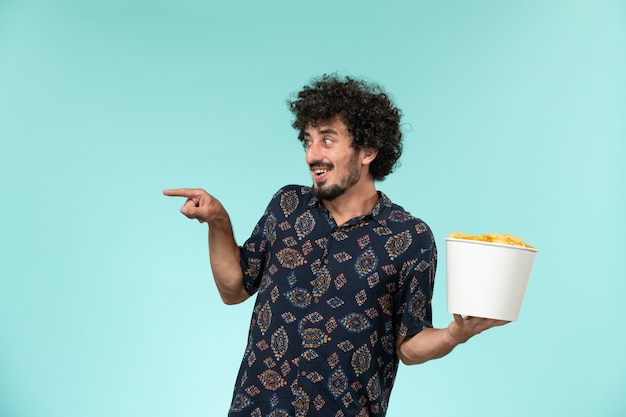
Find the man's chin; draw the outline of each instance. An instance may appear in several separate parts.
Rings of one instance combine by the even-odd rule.
[[[346,189],[337,185],[331,185],[323,187],[318,186],[314,184],[312,188],[312,192],[314,196],[321,200],[331,201],[335,199],[345,193]]]

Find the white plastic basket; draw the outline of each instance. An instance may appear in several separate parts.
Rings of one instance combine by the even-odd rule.
[[[518,246],[463,239],[446,238],[446,274],[447,302],[448,312],[463,315],[511,321],[517,321],[537,249]]]

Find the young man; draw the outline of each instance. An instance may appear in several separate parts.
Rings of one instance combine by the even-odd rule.
[[[375,185],[392,171],[401,153],[400,113],[380,87],[347,77],[323,76],[302,89],[290,104],[313,182],[312,187],[291,185],[284,187],[275,194],[249,239],[241,247],[235,242],[229,216],[219,201],[202,189],[164,190],[165,195],[187,197],[181,212],[189,218],[208,224],[210,260],[213,275],[222,300],[228,304],[239,303],[257,293],[247,346],[235,386],[229,416],[263,417],[312,416],[344,417],[385,416],[399,361],[416,364],[444,356],[474,335],[505,322],[457,315],[446,329],[432,328],[431,301],[437,257],[433,234],[426,224],[389,200]]]

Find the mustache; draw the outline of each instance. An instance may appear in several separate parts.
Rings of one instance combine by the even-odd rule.
[[[326,168],[330,169],[334,168],[334,164],[333,164],[329,162],[316,161],[309,164],[310,169],[319,168]]]

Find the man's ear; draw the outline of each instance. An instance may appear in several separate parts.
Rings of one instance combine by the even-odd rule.
[[[378,150],[371,148],[365,148],[363,149],[362,150],[362,164],[367,165],[369,165],[376,157],[378,153]]]

